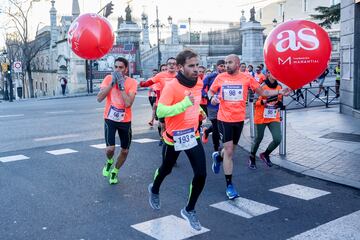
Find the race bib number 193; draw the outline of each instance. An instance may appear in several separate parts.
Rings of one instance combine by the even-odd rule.
[[[187,150],[192,148],[197,145],[194,128],[189,128],[191,129],[179,130],[174,130],[173,133],[174,145],[175,151]]]

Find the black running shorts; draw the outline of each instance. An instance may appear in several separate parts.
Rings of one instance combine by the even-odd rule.
[[[244,123],[243,121],[239,122],[225,122],[218,120],[218,126],[222,141],[224,143],[228,142],[232,140],[234,145],[237,145],[239,141],[243,127]]]
[[[121,148],[124,149],[129,149],[131,143],[132,135],[131,122],[117,122],[107,119],[105,119],[104,128],[105,134],[105,138],[106,146],[115,146],[115,139],[116,131],[118,131],[119,139],[120,137]]]

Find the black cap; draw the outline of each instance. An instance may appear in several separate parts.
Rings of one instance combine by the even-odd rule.
[[[216,64],[216,66],[218,66],[222,64],[225,64],[225,61],[223,60],[218,60]]]

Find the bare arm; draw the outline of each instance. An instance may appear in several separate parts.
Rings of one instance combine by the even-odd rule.
[[[131,107],[134,101],[135,97],[135,93],[130,93],[128,94],[124,91],[120,91],[125,103],[125,106],[126,108]]]
[[[255,89],[255,92],[259,95],[265,97],[269,97],[274,96],[280,94],[286,96],[290,95],[291,89],[287,88],[279,90],[265,90],[260,87],[259,87]]]
[[[97,96],[97,100],[98,102],[102,102],[106,97],[112,88],[111,83],[108,87],[107,85],[106,87],[101,89]]]

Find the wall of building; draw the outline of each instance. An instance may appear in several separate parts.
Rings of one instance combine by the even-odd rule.
[[[355,4],[353,0],[341,0],[341,38],[340,42],[341,56],[341,76],[340,99],[340,112],[360,118],[360,52],[359,50],[360,46],[360,32],[359,28],[360,20],[360,3]]]

